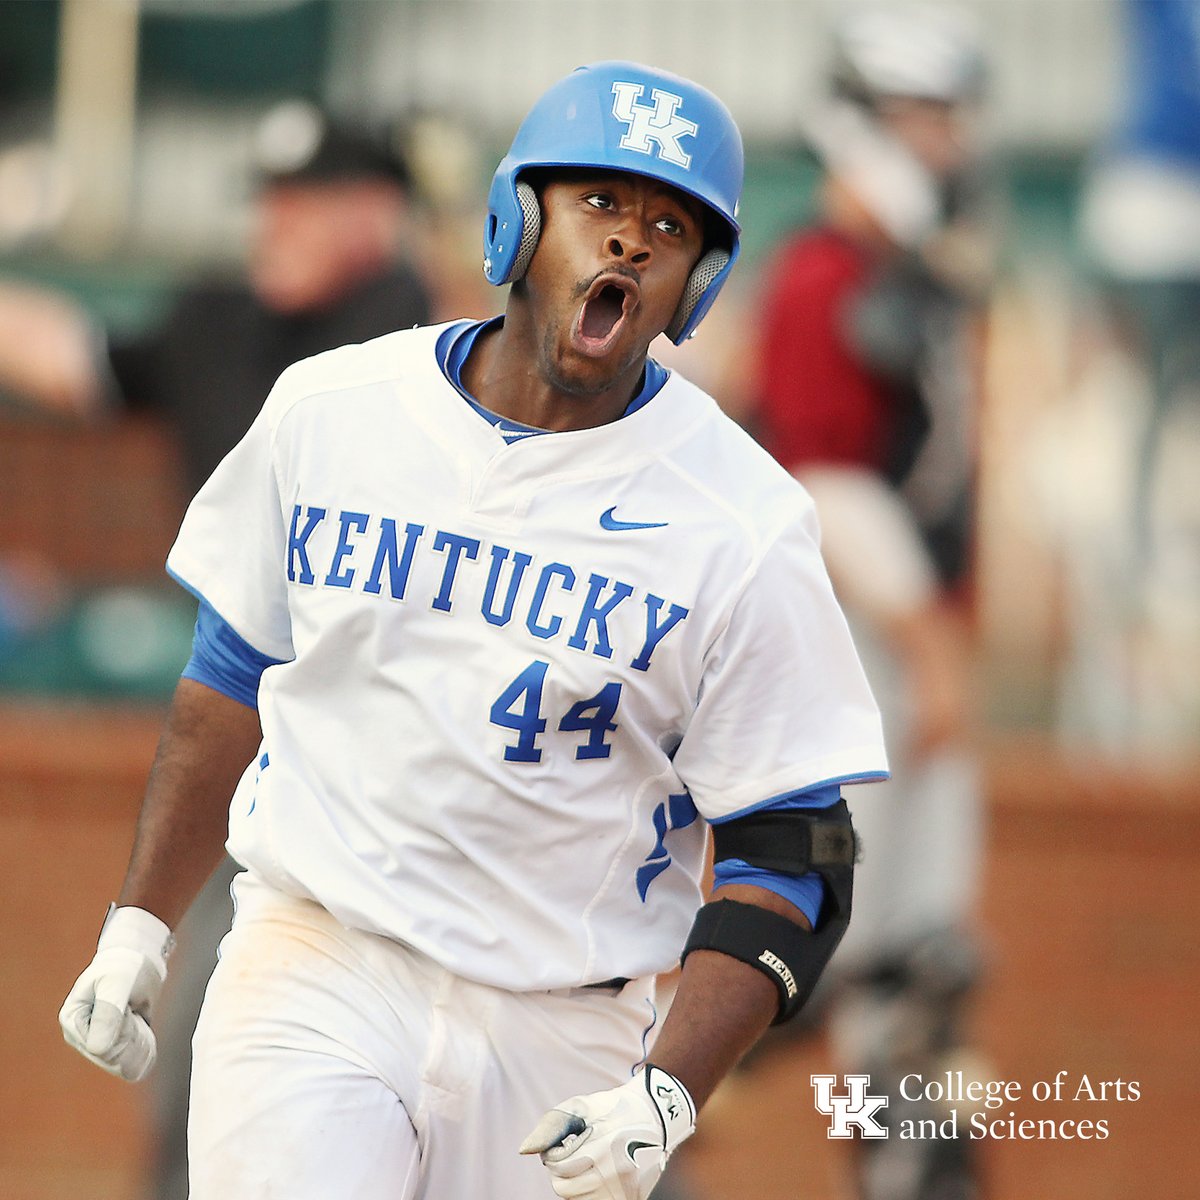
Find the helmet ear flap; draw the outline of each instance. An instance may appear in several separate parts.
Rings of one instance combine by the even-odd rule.
[[[540,206],[534,189],[527,183],[518,179],[515,183],[515,188],[522,215],[522,228],[520,244],[511,269],[505,282],[515,282],[524,276],[535,251],[540,235]]]
[[[726,250],[718,247],[707,251],[692,270],[675,313],[664,332],[676,345],[682,340],[684,331],[693,313],[712,283],[725,269],[731,261],[731,254]]]

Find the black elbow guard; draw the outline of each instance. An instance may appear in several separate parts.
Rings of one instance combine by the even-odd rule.
[[[815,929],[810,932],[783,916],[759,906],[721,899],[700,908],[682,955],[683,961],[693,950],[704,949],[727,954],[763,972],[776,986],[780,996],[775,1025],[791,1019],[807,1001],[848,926],[851,910],[856,841],[845,801],[822,810],[793,810],[750,815],[714,829],[715,859],[737,858],[766,869],[801,875],[815,870],[825,882],[825,896]]]

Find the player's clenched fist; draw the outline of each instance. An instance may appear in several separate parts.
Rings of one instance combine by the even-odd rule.
[[[551,1175],[556,1195],[574,1200],[645,1200],[662,1174],[670,1153],[695,1130],[695,1107],[685,1087],[668,1073],[650,1064],[625,1084],[610,1090],[572,1098],[546,1113],[520,1147],[520,1154],[538,1154]]]
[[[73,986],[58,1016],[66,1041],[95,1064],[132,1082],[142,1079],[154,1063],[156,1049],[155,1038],[149,1024],[151,1010],[166,977],[166,960],[173,942],[169,928],[153,914],[136,907],[112,908],[101,932],[96,955]]]

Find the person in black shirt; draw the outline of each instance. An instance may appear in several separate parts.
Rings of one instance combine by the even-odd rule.
[[[306,103],[290,102],[276,107],[262,122],[256,140],[257,183],[247,269],[242,279],[207,278],[183,290],[162,322],[137,339],[122,341],[99,336],[93,318],[65,297],[13,284],[0,285],[0,388],[52,411],[94,416],[114,406],[161,413],[179,437],[189,497],[248,428],[278,375],[292,362],[337,347],[429,321],[430,301],[426,286],[401,251],[408,214],[409,175],[403,159],[384,142],[358,126],[330,120]]]

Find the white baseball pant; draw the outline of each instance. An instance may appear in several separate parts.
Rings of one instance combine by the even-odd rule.
[[[537,1158],[518,1156],[517,1147],[545,1110],[564,1096],[609,1088],[627,1080],[641,1059],[654,1019],[654,980],[650,976],[617,989],[568,989],[550,992],[512,993],[464,980],[398,942],[343,927],[319,905],[284,895],[245,873],[234,884],[237,913],[208,989],[195,1037],[189,1137],[191,1200],[268,1200],[329,1200],[544,1200],[552,1196],[549,1178]]]

